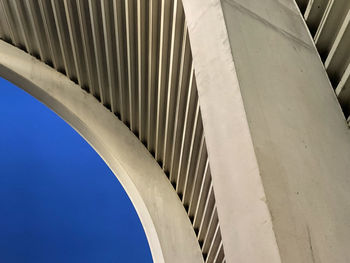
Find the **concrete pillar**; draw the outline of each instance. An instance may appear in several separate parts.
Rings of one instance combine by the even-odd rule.
[[[282,0],[243,0],[201,1],[183,1],[187,14],[205,133],[212,172],[213,181],[227,262],[349,262],[350,214],[350,176],[350,137],[348,127],[315,47],[294,1]],[[223,25],[221,11],[224,15],[225,25]]]

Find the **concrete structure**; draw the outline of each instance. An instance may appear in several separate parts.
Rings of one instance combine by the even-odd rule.
[[[291,0],[94,0],[84,1],[52,0],[24,1],[0,0],[0,74],[40,100],[70,123],[97,151],[117,176],[134,204],[145,230],[155,262],[350,262],[348,244],[350,240],[350,176],[350,137],[348,127],[326,72],[326,68],[347,117],[348,114],[349,50],[349,1],[301,0],[297,2],[305,14],[306,24],[295,2]],[[325,68],[316,47],[325,63]]]

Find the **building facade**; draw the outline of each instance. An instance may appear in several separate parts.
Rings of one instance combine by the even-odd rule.
[[[0,0],[0,74],[50,107],[80,133],[102,157],[120,181],[133,203],[145,230],[155,262],[350,262],[350,137],[347,120],[349,114],[350,4],[348,0],[248,0],[74,0],[50,0],[25,1]]]

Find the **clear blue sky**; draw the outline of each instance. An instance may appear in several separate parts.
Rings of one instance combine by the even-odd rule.
[[[152,262],[150,251],[142,226],[130,201],[116,178],[99,156],[71,127],[45,106],[20,89],[0,77],[0,246],[0,262],[4,263],[51,262],[49,263],[90,262]]]

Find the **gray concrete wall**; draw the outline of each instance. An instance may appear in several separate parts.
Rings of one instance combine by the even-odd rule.
[[[222,0],[222,4],[232,51],[233,59],[256,154],[282,262],[294,263],[311,262],[336,262],[343,263],[350,262],[350,139],[349,130],[320,59],[294,2],[290,0]]]

